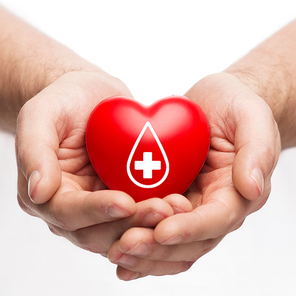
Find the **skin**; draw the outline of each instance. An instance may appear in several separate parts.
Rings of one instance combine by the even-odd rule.
[[[19,115],[16,139],[16,151],[18,162],[18,201],[23,210],[32,215],[42,218],[48,225],[51,231],[58,235],[62,235],[80,247],[97,253],[106,254],[111,245],[127,229],[132,226],[146,226],[153,227],[162,219],[174,214],[172,206],[163,200],[155,198],[137,205],[132,198],[125,193],[108,190],[96,174],[89,161],[84,141],[85,126],[90,113],[100,99],[109,96],[109,92],[102,95],[101,88],[108,87],[108,91],[112,90],[117,91],[114,87],[114,83],[109,85],[101,78],[101,74],[93,73],[72,72],[62,76],[25,104]],[[191,209],[190,205],[186,199],[179,206]],[[121,219],[127,217],[131,219],[122,221]]]
[[[295,110],[296,106],[296,58],[295,54],[296,42],[296,21],[293,21],[276,33],[222,73],[206,77],[194,85],[185,95],[199,103],[208,118],[211,129],[211,148],[203,171],[196,179],[194,184],[186,195],[193,205],[193,212],[173,216],[166,219],[158,224],[154,231],[143,229],[129,229],[111,248],[108,254],[110,261],[120,263],[117,271],[118,277],[124,280],[130,280],[152,274],[160,275],[179,272],[188,268],[200,257],[215,247],[226,234],[240,227],[247,215],[261,208],[268,198],[271,186],[270,179],[281,150],[295,146],[296,138]],[[129,264],[118,261],[122,253],[133,257]],[[187,225],[193,225],[189,230]]]
[[[84,136],[86,123],[90,113],[101,100],[110,96],[119,95],[133,97],[123,82],[86,61],[67,48],[49,38],[4,9],[0,7],[0,62],[1,68],[0,91],[0,123],[1,129],[15,134],[16,142],[16,154],[18,170],[18,202],[22,209],[29,214],[43,219],[54,234],[63,236],[81,248],[106,256],[111,245],[130,227],[155,227],[160,221],[177,212],[191,211],[191,205],[185,198],[176,200],[169,197],[163,200],[156,198],[137,204],[126,193],[108,190],[95,173],[89,161],[85,147]]]
[[[222,240],[224,236],[240,227],[248,215],[260,209],[266,201],[270,192],[270,178],[275,167],[280,150],[280,139],[278,130],[269,106],[257,95],[231,75],[223,73],[209,76],[200,81],[185,94],[201,106],[209,121],[211,132],[211,147],[204,168],[185,195],[191,203],[193,208],[191,212],[174,215],[160,222],[154,230],[139,228],[133,228],[126,231],[119,241],[115,242],[108,253],[109,260],[119,265],[117,272],[119,277],[124,280],[133,279],[151,274],[156,275],[174,274],[189,269],[195,261],[211,250]],[[122,254],[130,255],[130,261],[121,262]],[[261,177],[256,181],[258,170],[264,173],[264,179]]]
[[[295,143],[295,78],[296,60],[294,56],[296,25],[294,21],[256,48],[244,58],[221,73],[209,76],[196,83],[185,95],[200,105],[207,116],[211,130],[211,147],[205,166],[184,196],[174,194],[161,199],[155,198],[137,204],[125,193],[108,190],[95,173],[89,162],[85,148],[84,135],[87,118],[96,104],[105,98],[115,95],[132,96],[126,86],[119,80],[81,58],[64,46],[52,40],[6,11],[0,7],[0,62],[2,71],[0,83],[0,124],[2,128],[16,134],[16,153],[18,169],[18,201],[24,211],[45,221],[53,233],[63,236],[81,248],[107,256],[111,262],[118,265],[117,274],[120,279],[129,280],[150,275],[176,274],[189,269],[196,260],[211,250],[230,232],[239,228],[248,215],[260,209],[268,198],[271,186],[270,180],[282,147],[292,147]]]

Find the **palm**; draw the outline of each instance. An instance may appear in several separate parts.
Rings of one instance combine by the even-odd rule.
[[[62,82],[63,90],[57,90],[66,94],[59,102],[60,106],[55,120],[60,120],[55,126],[59,126],[57,132],[59,136],[59,145],[57,154],[62,174],[62,188],[59,189],[67,188],[66,191],[73,190],[77,190],[94,191],[106,188],[95,172],[89,160],[86,148],[85,139],[85,131],[88,118],[93,108],[103,99],[115,95],[122,95],[131,96],[130,92],[123,86],[118,87],[117,83],[109,77],[109,81],[105,80],[100,77],[95,79],[86,74],[84,78],[80,73],[78,77],[70,77],[71,81],[71,89],[67,89],[67,82],[68,78],[64,78],[65,82]]]
[[[84,137],[84,133],[82,129],[72,130],[70,135],[60,143],[58,152],[57,156],[58,156],[60,166],[62,173],[62,186],[67,185],[68,190],[80,190],[91,191],[91,192],[107,188],[100,179],[94,170],[89,160],[87,152]]]
[[[279,153],[279,144],[278,131],[272,123],[273,118],[269,115],[268,108],[263,104],[261,99],[239,83],[226,76],[218,75],[213,78],[207,79],[195,85],[186,95],[195,101],[204,110],[209,122],[211,133],[211,145],[205,165],[200,173],[186,193],[194,208],[194,211],[204,217],[207,215],[207,219],[215,221],[216,228],[223,230],[224,234],[235,229],[241,225],[246,216],[262,207],[266,201],[270,192],[270,177],[266,176],[264,192],[258,200],[250,201],[244,197],[248,198],[248,194],[242,196],[243,193],[253,193],[251,185],[240,188],[235,183],[238,171],[242,176],[244,172],[242,164],[252,162],[252,150],[247,151],[245,147],[249,147],[252,140],[258,141],[254,149],[260,148],[260,139],[252,139],[253,135],[251,131],[254,123],[262,119],[263,125],[257,125],[266,129],[266,134],[275,134],[274,138],[270,137],[271,141],[275,140],[274,148],[277,149],[271,162],[274,166]],[[254,113],[259,109],[261,118]],[[247,175],[242,183],[248,184]],[[217,235],[220,233],[217,229]]]
[[[27,193],[28,189],[27,178],[19,167],[19,177],[18,181],[19,191],[19,201],[24,210],[31,214],[42,218],[51,225],[63,225],[63,227],[71,229],[80,228],[78,219],[74,219],[87,195],[106,187],[95,173],[90,163],[86,149],[84,136],[88,117],[95,106],[102,100],[110,96],[119,95],[131,96],[130,92],[121,82],[105,73],[99,71],[95,73],[79,72],[67,73],[26,103],[19,114],[19,124],[16,145],[23,153],[17,157],[26,160],[29,153],[31,158],[40,163],[39,166],[47,165],[42,172],[46,190],[40,189],[37,193],[40,205],[31,202]],[[44,152],[37,158],[31,146],[31,142],[26,140],[38,138],[36,150]],[[91,206],[88,201],[96,199],[87,199],[85,206]],[[72,212],[72,217],[66,220],[70,215]],[[87,222],[85,225],[91,224]]]
[[[214,225],[223,225],[228,224],[227,228],[227,232],[231,231],[239,227],[242,223],[247,215],[257,207],[253,203],[243,198],[234,186],[232,178],[232,169],[234,158],[235,158],[234,145],[233,148],[226,152],[224,149],[217,150],[211,147],[204,167],[185,194],[192,204],[194,211],[202,217],[206,217],[210,221],[215,218],[215,223],[212,227],[218,227]],[[205,237],[208,238],[214,238],[215,234],[211,234]],[[217,231],[217,235],[220,236],[219,231]],[[230,143],[229,141],[229,147],[231,147]]]

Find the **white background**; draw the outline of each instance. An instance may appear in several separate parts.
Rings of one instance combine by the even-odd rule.
[[[202,258],[187,272],[176,276],[150,277],[127,283],[116,279],[115,266],[102,257],[79,249],[64,239],[51,234],[44,222],[22,212],[16,201],[16,169],[13,137],[0,133],[0,296],[99,295],[168,295],[172,296],[189,295],[209,296],[280,295],[296,295],[295,275],[296,253],[296,181],[296,151],[292,149],[282,154],[273,178],[273,189],[268,203],[258,212],[248,217],[244,225],[237,231],[227,236],[217,248]],[[145,103],[173,94],[182,94],[197,81],[208,74],[221,71],[241,57],[263,40],[294,18],[296,5],[294,0],[270,1],[251,0],[247,1],[213,0],[204,1],[118,0],[77,1],[71,0],[31,1],[3,0],[2,4],[53,38],[68,46],[83,57],[123,80],[128,86],[136,99]]]

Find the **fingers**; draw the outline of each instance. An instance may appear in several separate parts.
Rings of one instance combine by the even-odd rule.
[[[126,280],[130,280],[149,275],[159,275],[176,274],[188,270],[196,260],[213,249],[222,239],[227,233],[239,227],[242,223],[245,217],[250,202],[243,198],[231,185],[228,189],[223,188],[211,193],[211,201],[197,208],[190,212],[177,214],[169,217],[163,220],[157,225],[155,229],[134,227],[126,231],[119,240],[114,243],[109,250],[108,255],[108,259],[119,266],[117,270],[117,276],[121,279]]]
[[[233,166],[233,181],[235,186],[242,195],[249,200],[253,200],[257,199],[264,194],[267,196],[270,191],[270,178],[277,162],[280,151],[280,140],[277,126],[270,109],[262,99],[253,94],[249,98],[242,103],[237,113],[236,123],[235,148],[237,152]]]
[[[50,228],[53,232],[63,236],[78,246],[96,253],[105,254],[113,243],[127,230],[132,227],[154,227],[164,219],[174,214],[174,211],[184,212],[192,208],[188,199],[181,195],[172,195],[162,199],[154,198],[137,203],[133,205],[129,199],[130,197],[122,192],[110,191],[109,190],[92,193],[80,198],[76,195],[63,196],[59,204],[54,197],[49,203],[38,207],[45,207],[42,211],[46,217],[47,221],[50,221]],[[112,220],[121,218],[124,216],[118,216],[118,209],[124,209],[125,213],[133,211],[130,216],[116,221],[110,222]],[[111,209],[112,217],[108,217],[107,212]],[[82,204],[83,200],[89,202]],[[113,212],[113,206],[117,209]],[[117,216],[113,216],[116,212]]]
[[[161,244],[168,245],[181,244],[210,239],[214,239],[225,235],[241,226],[245,218],[253,208],[254,206],[251,202],[241,197],[241,196],[232,185],[225,185],[225,186],[210,193],[211,197],[208,201],[204,199],[204,203],[200,206],[195,208],[192,212],[175,215],[166,219],[156,226],[154,236],[155,240]],[[214,181],[212,185],[214,189],[216,185]]]
[[[143,260],[139,260],[138,264],[134,267],[129,267],[117,266],[117,275],[120,280],[128,281],[144,277],[150,275],[158,276],[179,274],[179,273],[187,271],[193,264],[193,262],[171,262],[161,261]]]
[[[174,210],[174,214],[183,213],[192,211],[193,208],[191,203],[187,198],[182,195],[178,194],[171,194],[163,198],[172,208]]]
[[[111,262],[118,265],[117,274],[120,279],[129,280],[149,275],[155,275],[176,274],[187,270],[198,259],[210,251],[222,240],[225,235],[241,226],[245,218],[253,206],[253,203],[243,198],[231,184],[231,176],[227,175],[222,187],[221,185],[221,179],[212,182],[207,188],[210,195],[208,200],[205,193],[202,205],[187,213],[181,213],[169,217],[161,221],[154,229],[144,228],[132,228],[126,231],[118,241],[113,244],[108,253],[108,257]]]
[[[117,274],[118,277],[123,280],[130,280],[142,277],[149,275],[159,276],[164,275],[171,275],[180,273],[186,271],[191,267],[194,262],[184,261],[179,260],[175,261],[161,261],[163,260],[155,255],[156,260],[144,259],[140,258],[140,257],[120,252],[119,248],[116,242],[112,247],[108,254],[108,257],[110,261],[118,265]]]
[[[136,210],[136,205],[133,199],[128,195],[122,192],[118,191],[103,190],[94,192],[80,191],[71,191],[60,194],[60,190],[54,195],[50,201],[44,204],[36,206],[35,207],[38,212],[40,217],[47,222],[68,231],[73,231],[90,226],[124,218],[133,215]]]
[[[61,172],[57,157],[59,142],[56,131],[50,120],[45,120],[47,115],[35,112],[31,112],[31,108],[35,108],[34,101],[29,101],[23,108],[18,118],[18,126],[16,136],[16,153],[19,171],[18,190],[21,195],[28,195],[34,203],[38,204],[46,202],[55,193],[59,186],[61,181]],[[26,116],[22,115],[26,112]],[[37,121],[39,125],[35,125]]]
[[[245,218],[254,206],[254,202],[250,202],[241,196],[231,183],[231,175],[225,171],[225,178],[221,179],[222,173],[219,179],[208,184],[206,192],[204,193],[202,205],[197,207],[192,211],[187,213],[181,213],[169,217],[161,221],[154,229],[140,228],[132,228],[126,231],[119,240],[113,244],[108,253],[108,257],[110,261],[120,266],[117,271],[120,278],[128,280],[149,275],[157,275],[178,273],[186,270],[199,258],[214,248],[222,239],[225,235],[241,226]],[[206,173],[207,177],[212,173]]]
[[[138,226],[141,227],[155,227],[160,221],[174,214],[170,205],[161,199],[153,198],[136,204],[136,210],[134,214],[129,217],[111,222],[107,223],[94,223],[93,216],[91,219],[92,225],[84,228],[80,228],[76,230],[67,230],[61,222],[59,226],[51,223],[50,227],[52,231],[67,238],[69,240],[76,245],[82,248],[96,253],[105,254],[113,243],[120,238],[121,235],[129,228]],[[109,191],[111,195],[113,191]],[[124,193],[119,192],[120,194]]]
[[[200,81],[189,90],[186,95],[201,105],[209,121],[211,128],[211,147],[220,152],[235,152],[235,160],[233,164],[233,181],[235,186],[244,197],[249,200],[255,200],[262,196],[268,196],[270,189],[270,178],[278,159],[280,151],[280,141],[278,129],[272,113],[266,102],[235,77],[225,73],[221,73],[208,76]],[[225,165],[219,161],[215,161],[216,158],[212,158],[212,163],[221,165]]]
[[[216,238],[216,239],[196,241],[189,243],[185,244],[167,245],[159,244],[154,238],[154,234],[153,229],[145,228],[136,228],[136,227],[128,230],[123,234],[119,241],[115,243],[110,249],[108,254],[109,260],[115,263],[127,266],[129,265],[134,266],[133,258],[132,257],[129,264],[127,259],[122,260],[122,255],[127,255],[151,260],[172,261],[183,261],[194,262],[206,253],[208,252],[221,241],[222,237]]]
[[[149,275],[161,275],[176,274],[188,270],[196,260],[211,250],[221,241],[222,237],[214,240],[208,240],[179,245],[167,246],[157,243],[154,239],[153,229],[144,228],[133,228],[125,232],[121,239],[113,244],[108,253],[108,257],[110,261],[118,265],[117,274],[120,279],[129,280]]]

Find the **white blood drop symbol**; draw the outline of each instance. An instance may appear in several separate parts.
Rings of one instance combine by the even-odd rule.
[[[149,121],[147,121],[140,133],[134,145],[128,158],[127,165],[127,172],[129,177],[134,184],[142,188],[154,188],[158,186],[164,182],[168,175],[169,171],[169,162],[167,156],[163,147],[157,135]],[[141,183],[134,179],[131,172],[130,167],[133,156],[138,146],[140,141],[144,134],[147,128],[149,128],[156,142],[159,147],[164,159],[166,168],[164,175],[161,180],[153,184],[147,185]],[[135,161],[135,165],[134,170],[143,170],[143,179],[152,179],[152,170],[161,170],[161,161],[152,161],[152,152],[143,152],[143,161]]]

